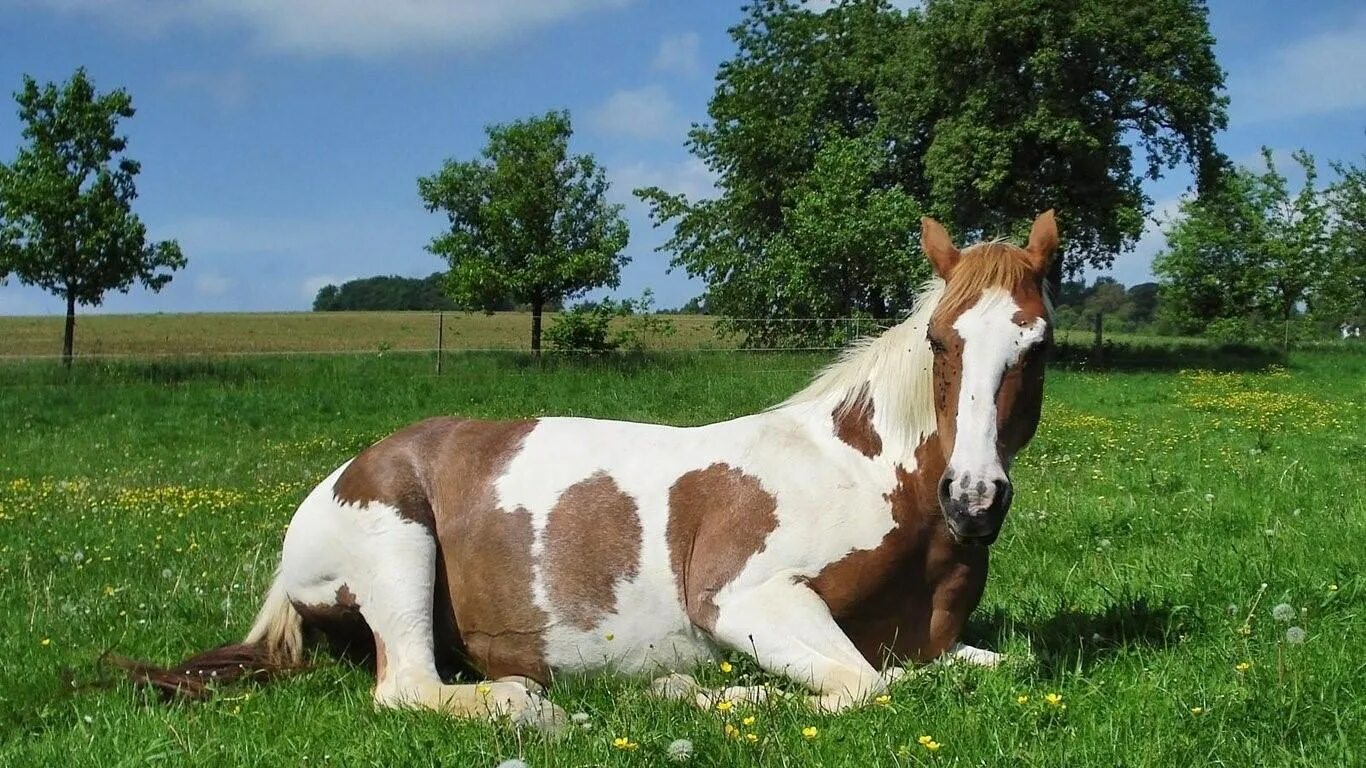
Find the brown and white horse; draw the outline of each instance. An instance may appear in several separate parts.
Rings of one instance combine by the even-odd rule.
[[[420,422],[376,443],[337,469],[304,499],[287,530],[277,577],[244,643],[207,652],[169,671],[140,666],[138,678],[174,690],[203,691],[202,681],[300,661],[306,638],[316,630],[338,640],[358,631],[376,663],[376,705],[429,708],[463,716],[509,716],[516,721],[553,727],[564,715],[542,696],[555,673],[600,671],[657,676],[656,693],[706,703],[716,696],[758,698],[763,689],[700,690],[683,672],[723,654],[749,654],[765,669],[809,687],[813,704],[831,711],[868,700],[900,674],[894,660],[949,657],[992,666],[998,655],[959,643],[959,633],[984,591],[989,553],[1011,502],[1008,466],[1033,434],[1040,416],[1049,315],[1042,284],[1058,239],[1051,210],[1036,219],[1025,249],[994,241],[958,251],[938,222],[923,220],[922,244],[936,272],[910,319],[850,351],[790,400],[762,413],[693,429],[575,417],[494,422],[445,417]],[[449,685],[439,671],[452,658],[492,682]]]

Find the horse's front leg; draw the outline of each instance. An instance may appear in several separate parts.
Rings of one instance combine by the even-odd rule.
[[[812,704],[823,710],[832,712],[866,702],[884,691],[900,670],[880,672],[869,663],[837,624],[824,601],[806,585],[784,574],[753,587],[729,590],[716,598],[717,613],[712,635],[717,641],[736,650],[753,655],[759,665],[768,671],[788,677],[813,691]]]

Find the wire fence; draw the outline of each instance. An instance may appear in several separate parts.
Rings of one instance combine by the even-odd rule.
[[[529,353],[531,321],[529,313],[398,312],[298,312],[294,313],[93,315],[78,316],[73,354],[79,359],[108,361],[201,358],[270,358],[360,355],[432,355],[439,362],[448,356],[472,353]],[[645,323],[630,317],[615,320],[611,331],[629,339],[617,352],[674,353],[709,352],[832,352],[861,337],[876,334],[900,321],[896,318],[740,318],[697,315],[653,315]],[[0,361],[36,361],[61,359],[63,317],[0,317]],[[1100,335],[1101,344],[1174,347],[1209,345],[1208,339],[1105,330]],[[1056,329],[1055,340],[1066,345],[1100,348],[1092,328]],[[1287,346],[1360,345],[1361,339],[1343,341],[1285,333]],[[602,354],[604,349],[565,349],[546,344],[545,353],[555,355]],[[556,324],[558,315],[549,312],[544,319],[546,329]]]

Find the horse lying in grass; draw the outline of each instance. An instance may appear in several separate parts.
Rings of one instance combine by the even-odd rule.
[[[573,417],[493,422],[440,417],[410,426],[364,450],[318,485],[298,508],[285,536],[278,574],[245,641],[193,657],[172,670],[140,667],[134,676],[170,692],[205,693],[204,684],[300,663],[307,638],[318,635],[374,657],[376,706],[426,708],[469,717],[499,717],[554,729],[564,718],[541,688],[558,673],[602,670],[654,676],[656,693],[706,702],[713,696],[759,699],[763,688],[703,691],[681,671],[725,653],[749,654],[763,669],[809,687],[813,705],[834,712],[877,696],[901,671],[888,663],[949,657],[992,666],[998,655],[959,643],[959,634],[984,591],[989,554],[1011,502],[1010,462],[1034,434],[1040,413],[1050,313],[1041,287],[1058,240],[1051,210],[1036,219],[1025,249],[994,241],[958,251],[937,222],[923,220],[922,245],[936,273],[910,319],[848,352],[804,390],[766,412],[693,429]],[[448,683],[456,664],[490,682]]]

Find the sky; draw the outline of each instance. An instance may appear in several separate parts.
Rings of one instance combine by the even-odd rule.
[[[726,29],[741,18],[740,2],[685,0],[193,0],[0,0],[0,94],[17,91],[24,74],[59,82],[84,65],[101,91],[123,86],[132,93],[138,115],[123,124],[131,156],[142,163],[135,209],[155,239],[177,238],[189,262],[159,294],[138,288],[106,296],[103,312],[291,311],[308,309],[319,286],[374,274],[424,276],[445,266],[424,248],[445,220],[423,210],[415,179],[438,170],[445,158],[472,159],[484,144],[484,126],[557,109],[571,110],[574,152],[592,152],[608,170],[614,201],[625,204],[632,235],[617,297],[630,297],[652,288],[658,307],[678,306],[703,291],[703,284],[668,268],[668,255],[654,250],[665,238],[629,190],[648,184],[703,197],[712,189],[712,176],[684,147],[689,125],[704,120],[717,66],[735,51]],[[1320,159],[1360,162],[1366,150],[1366,7],[1356,0],[1211,0],[1210,18],[1231,101],[1229,127],[1219,138],[1221,149],[1238,162],[1256,163],[1261,145],[1272,147],[1285,170],[1292,150],[1304,147]],[[1119,256],[1110,274],[1127,285],[1149,279],[1151,258],[1163,245],[1157,221],[1172,211],[1191,180],[1180,168],[1146,189],[1155,202],[1154,221],[1134,252]],[[60,314],[61,300],[13,280],[0,288],[0,314]],[[22,137],[13,102],[0,105],[0,160],[12,160]]]

